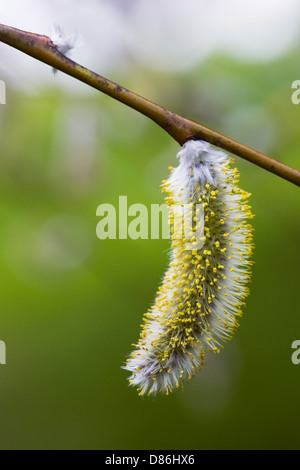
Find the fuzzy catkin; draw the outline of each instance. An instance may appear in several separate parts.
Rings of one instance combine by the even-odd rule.
[[[162,184],[163,192],[167,193],[166,201],[169,207],[172,233],[172,245],[170,266],[157,293],[155,303],[144,316],[144,322],[139,341],[124,368],[132,373],[129,381],[132,386],[137,386],[140,395],[162,393],[168,394],[175,388],[181,388],[184,382],[190,379],[204,364],[207,351],[213,351],[219,353],[223,343],[230,340],[239,325],[238,319],[242,314],[241,309],[249,292],[247,285],[250,279],[252,244],[252,227],[246,220],[253,218],[248,201],[250,194],[238,188],[238,170],[230,167],[232,160],[225,152],[214,150],[208,143],[201,141],[188,141],[178,154],[180,165],[172,171],[169,179]]]
[[[52,43],[60,53],[68,57],[71,55],[71,52],[82,44],[81,38],[76,34],[66,34],[58,24],[54,24],[52,29],[51,40]],[[53,73],[56,74],[58,69],[52,68]]]

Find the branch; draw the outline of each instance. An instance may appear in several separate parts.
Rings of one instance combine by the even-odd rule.
[[[190,139],[201,139],[240,157],[266,170],[279,176],[288,181],[300,186],[300,172],[274,159],[202,125],[177,114],[152,102],[76,63],[59,52],[55,44],[46,36],[30,33],[0,24],[0,41],[9,45],[75,78],[100,91],[136,110],[154,121],[181,145]]]

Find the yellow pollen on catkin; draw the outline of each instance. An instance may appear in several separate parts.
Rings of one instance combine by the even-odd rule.
[[[153,305],[145,315],[139,342],[124,368],[131,372],[130,385],[137,387],[141,396],[160,392],[168,394],[175,389],[182,388],[184,382],[190,380],[195,373],[203,367],[208,352],[220,353],[223,343],[231,339],[238,326],[237,318],[241,316],[241,309],[249,292],[247,285],[250,279],[251,257],[253,249],[252,236],[253,229],[246,221],[253,216],[248,202],[249,194],[237,187],[238,170],[230,168],[230,158],[223,152],[215,150],[207,143],[200,141],[188,141],[179,153],[180,163],[178,167],[171,169],[171,176],[162,185],[162,191],[167,193],[166,202],[169,206],[172,231],[172,252],[170,266],[166,273]],[[183,237],[175,237],[174,225],[181,223]]]

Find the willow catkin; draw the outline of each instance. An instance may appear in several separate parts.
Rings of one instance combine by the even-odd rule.
[[[202,141],[188,141],[182,148],[178,155],[180,162],[179,166],[173,170],[169,179],[162,185],[170,211],[170,222],[172,229],[172,249],[170,266],[157,293],[155,303],[145,315],[143,328],[139,341],[127,362],[125,368],[131,372],[130,385],[137,386],[140,395],[162,392],[167,394],[175,388],[180,388],[185,381],[190,379],[204,364],[207,351],[213,351],[219,353],[223,343],[230,340],[239,325],[238,320],[242,313],[241,309],[248,294],[247,284],[250,279],[251,256],[253,247],[252,240],[252,226],[246,221],[253,217],[247,200],[250,195],[238,187],[238,170],[230,168],[231,158],[223,152],[215,150],[207,143]]]

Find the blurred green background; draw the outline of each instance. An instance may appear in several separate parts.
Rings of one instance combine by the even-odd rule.
[[[250,296],[237,334],[220,355],[210,357],[206,366],[183,390],[167,397],[141,398],[127,384],[128,373],[121,368],[138,337],[142,315],[149,308],[168,262],[169,240],[98,240],[96,236],[96,208],[103,203],[118,204],[119,195],[128,195],[128,204],[141,203],[147,205],[163,202],[159,184],[168,174],[168,165],[176,165],[177,144],[151,122],[109,98],[96,93],[78,96],[58,89],[54,84],[29,93],[8,88],[7,105],[0,107],[1,158],[0,163],[0,299],[1,304],[0,337],[7,346],[7,365],[0,367],[0,449],[287,449],[300,447],[300,366],[291,364],[292,342],[300,338],[299,299],[299,188],[238,158],[236,164],[241,174],[241,187],[252,193],[256,249]],[[280,59],[264,63],[244,63],[222,55],[214,55],[192,69],[176,73],[157,71],[135,63],[131,73],[115,75],[113,79],[157,102],[268,154],[299,169],[300,141],[300,107],[291,103],[291,83],[299,77],[299,52],[297,48]]]

